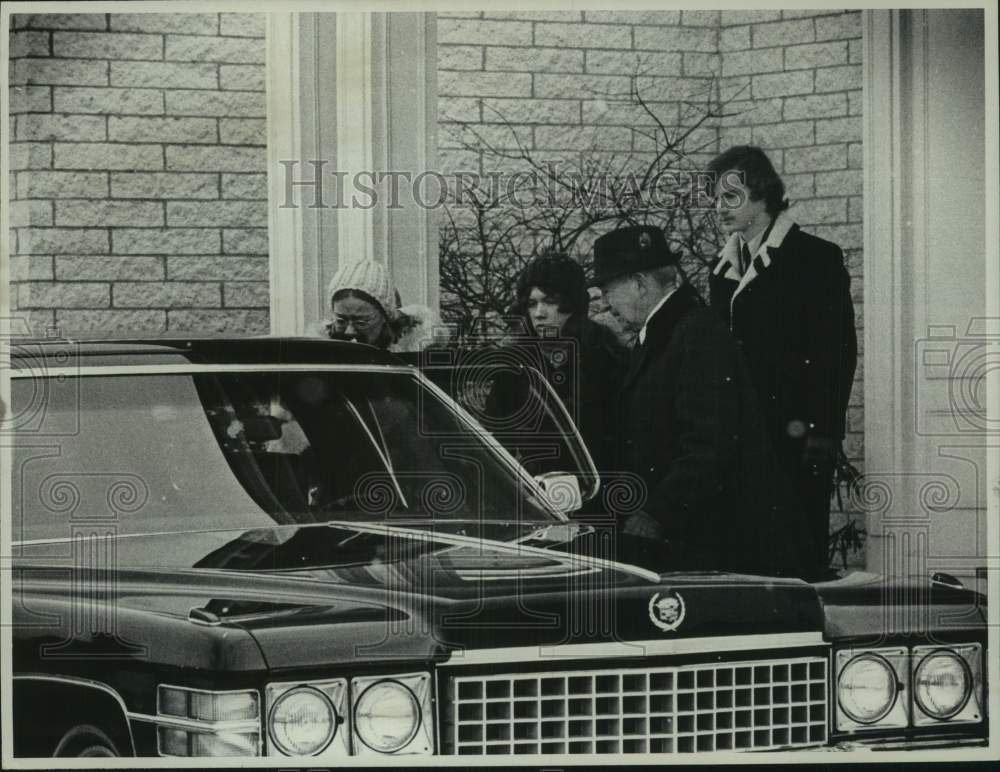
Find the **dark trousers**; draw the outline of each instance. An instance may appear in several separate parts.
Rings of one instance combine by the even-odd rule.
[[[815,477],[800,473],[796,482],[796,491],[806,524],[806,533],[809,540],[805,564],[818,575],[825,573],[829,567],[830,560],[829,549],[830,514],[832,486],[832,469],[825,471],[824,475]]]
[[[799,536],[804,542],[802,546],[802,565],[810,576],[820,577],[828,572],[830,560],[829,549],[830,514],[834,470],[831,462],[814,470],[802,466],[802,446],[800,442],[790,443],[786,441],[781,446],[779,457],[787,478],[791,483],[796,499],[796,505],[804,522]]]

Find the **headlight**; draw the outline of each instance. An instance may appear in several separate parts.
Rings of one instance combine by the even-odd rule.
[[[297,682],[274,682],[267,685],[265,692],[268,721],[268,755],[305,756],[322,754],[325,758],[349,756],[349,730],[344,723],[349,710],[347,700],[348,691],[347,680],[342,678],[321,681]]]
[[[354,755],[372,757],[387,754],[433,754],[435,726],[430,673],[426,672],[358,677],[351,680],[353,751]]]
[[[270,711],[269,726],[272,740],[282,753],[293,756],[307,756],[316,755],[328,746],[337,730],[337,717],[333,706],[324,694],[310,687],[299,687],[286,692],[277,699]]]
[[[873,724],[887,716],[896,702],[898,685],[895,672],[889,662],[877,654],[867,653],[855,657],[841,670],[837,689],[839,705],[843,711],[851,720],[861,724]]]
[[[868,649],[842,649],[835,652],[836,670],[836,730],[840,732],[882,731],[892,729],[939,727],[943,724],[979,723],[985,718],[982,645],[977,643],[965,644],[957,643],[931,646],[883,647]]]
[[[914,722],[916,726],[937,725],[946,720],[949,724],[979,722],[983,715],[981,648],[977,643],[963,645],[914,647],[912,659],[912,677],[914,696]]]
[[[381,680],[369,686],[356,702],[354,713],[354,727],[358,737],[371,749],[381,753],[393,753],[406,747],[415,736],[421,721],[420,707],[414,693],[408,688],[395,680]]]
[[[927,656],[917,667],[914,679],[914,693],[919,707],[930,716],[940,719],[946,719],[958,713],[970,695],[970,679],[965,664],[956,656],[949,652],[939,652]]]

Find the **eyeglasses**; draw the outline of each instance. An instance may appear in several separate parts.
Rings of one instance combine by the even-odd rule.
[[[341,331],[345,330],[350,325],[360,331],[367,330],[376,324],[376,318],[369,316],[350,316],[334,315],[333,322],[334,329]]]

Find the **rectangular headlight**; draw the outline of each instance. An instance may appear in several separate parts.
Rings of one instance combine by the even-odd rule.
[[[157,693],[157,749],[161,756],[197,757],[208,756],[261,756],[260,715],[259,693],[255,690],[223,691],[200,690],[177,686],[159,685]]]

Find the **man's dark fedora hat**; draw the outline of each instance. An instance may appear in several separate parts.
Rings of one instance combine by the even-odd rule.
[[[664,233],[659,227],[648,225],[638,225],[619,228],[601,236],[594,242],[594,285],[601,286],[621,276],[653,268],[676,264],[680,256],[669,249]]]

